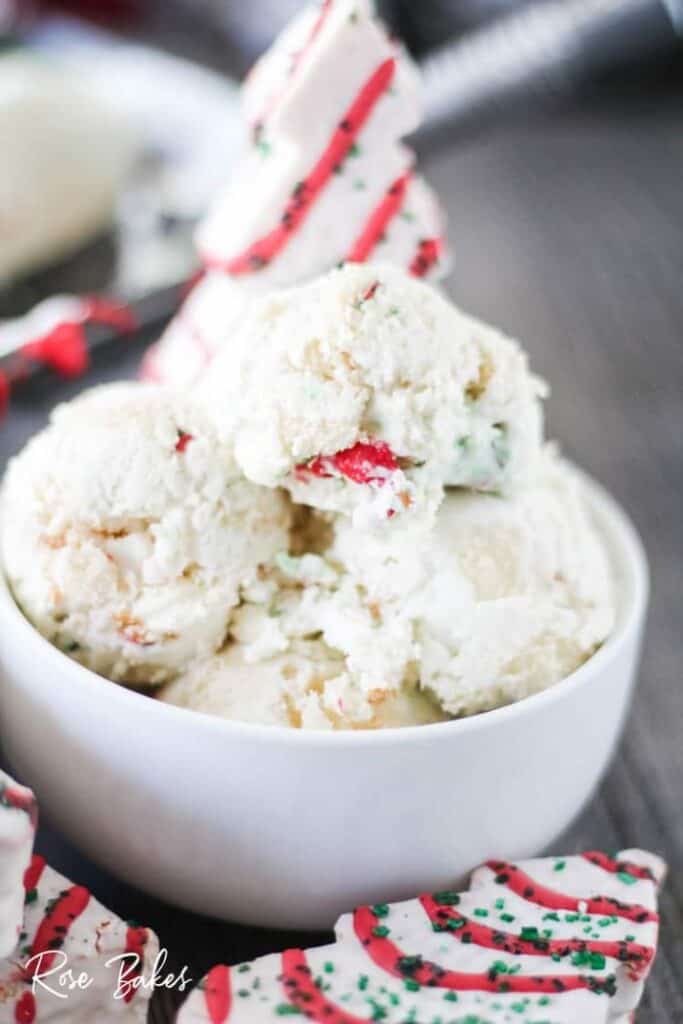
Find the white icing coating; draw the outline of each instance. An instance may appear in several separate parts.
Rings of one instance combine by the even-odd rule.
[[[421,177],[413,172],[414,156],[399,140],[416,128],[420,120],[420,86],[418,70],[398,43],[388,37],[369,0],[329,0],[307,7],[252,70],[243,90],[243,105],[252,135],[251,147],[198,231],[198,246],[205,263],[218,267],[201,281],[142,366],[144,376],[183,385],[194,378],[226,346],[254,298],[276,288],[305,282],[348,258],[359,260],[378,258],[424,276],[442,277],[449,263],[444,248],[444,218],[435,195]],[[324,181],[304,217],[265,266],[252,273],[232,265],[235,258],[278,227],[300,182],[309,180],[347,113],[379,66],[394,61],[392,77],[360,129],[351,148]],[[396,202],[388,212],[383,204],[389,190],[399,181]],[[385,223],[373,230],[377,215]]]
[[[264,1024],[300,1010],[312,1020],[414,1022],[440,1021],[444,1024],[609,1024],[623,1024],[637,1008],[656,951],[658,926],[656,918],[638,923],[628,919],[636,887],[606,867],[596,867],[581,856],[521,862],[518,867],[534,882],[552,887],[560,902],[571,904],[571,892],[586,900],[612,892],[619,901],[620,913],[553,911],[540,905],[540,894],[516,895],[506,886],[506,875],[482,869],[475,873],[472,890],[459,894],[444,892],[432,897],[367,908],[342,917],[336,927],[335,945],[265,957],[252,963],[215,969],[189,998],[179,1014],[179,1024],[200,1024],[205,1021]],[[633,913],[656,912],[657,886],[653,881],[637,882],[642,904]],[[661,864],[649,854],[628,850],[632,866]],[[632,868],[626,864],[620,873],[629,880]]]
[[[22,1021],[56,1024],[142,1024],[146,1021],[155,961],[159,950],[157,937],[148,929],[132,929],[81,887],[74,887],[67,879],[45,865],[35,889],[27,891],[23,928],[19,944],[11,958],[0,963],[0,1024],[15,1024]],[[58,984],[58,974],[68,969],[76,979],[83,972],[91,982],[87,987],[66,991]],[[61,928],[44,930],[50,914],[58,924],[60,902],[76,907],[75,917],[67,917]],[[145,980],[145,985],[134,981],[135,977]],[[34,867],[42,859],[34,857]],[[125,998],[116,998],[118,991]]]
[[[37,818],[37,806],[32,792],[18,783],[0,770],[0,958],[9,956],[16,946],[20,931],[24,904],[23,875],[31,859]]]

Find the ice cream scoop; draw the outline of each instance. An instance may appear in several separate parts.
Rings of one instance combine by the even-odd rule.
[[[539,399],[542,390],[517,343],[464,315],[431,287],[388,265],[370,265],[339,268],[307,285],[277,293],[260,301],[232,345],[224,350],[198,388],[216,421],[220,434],[248,478],[266,486],[284,485],[299,503],[352,516],[356,525],[389,523],[432,516],[442,499],[444,484],[510,492],[532,477],[541,446],[542,424]]]
[[[572,468],[549,451],[542,459],[537,481],[508,498],[450,490],[440,508],[432,534],[416,531],[401,538],[355,531],[346,520],[336,520],[334,542],[327,556],[351,578],[377,616],[370,653],[379,660],[386,649],[386,663],[397,650],[396,638],[410,629],[418,654],[420,683],[451,716],[471,714],[515,701],[553,685],[579,667],[609,635],[614,625],[614,594],[607,556],[587,513],[582,487]],[[356,662],[365,656],[356,644],[349,652]]]
[[[40,631],[70,655],[108,677],[135,685],[154,684],[173,676],[194,657],[209,654],[220,646],[226,634],[231,610],[238,602],[239,587],[256,573],[259,565],[287,544],[288,504],[279,492],[263,490],[240,478],[236,465],[217,444],[211,421],[192,402],[143,384],[125,384],[95,389],[74,402],[57,409],[48,428],[33,439],[9,467],[3,495],[2,553],[6,572],[20,606]]]

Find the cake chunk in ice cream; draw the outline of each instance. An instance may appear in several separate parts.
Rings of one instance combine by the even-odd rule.
[[[193,658],[210,654],[222,644],[240,589],[274,553],[288,545],[289,507],[279,491],[267,491],[241,478],[225,447],[218,445],[211,422],[193,402],[145,384],[99,388],[56,410],[51,422],[10,464],[3,492],[2,557],[17,602],[41,632],[77,660],[110,678],[134,685],[156,684],[174,676]]]
[[[498,491],[512,490],[533,475],[541,444],[540,384],[530,372],[523,352],[515,342],[464,315],[433,288],[387,265],[345,266],[305,286],[273,294],[259,303],[236,339],[214,363],[199,391],[215,418],[221,437],[231,446],[238,464],[249,479],[267,486],[284,486],[299,503],[352,516],[356,526],[431,517],[442,500],[444,484]]]

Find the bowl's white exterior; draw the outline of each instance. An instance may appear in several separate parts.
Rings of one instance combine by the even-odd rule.
[[[119,687],[78,666],[44,640],[23,617],[0,582],[0,719],[6,752],[54,819],[87,854],[130,882],[183,907],[237,921],[286,927],[328,927],[339,913],[362,901],[397,898],[451,884],[486,857],[518,858],[536,853],[559,836],[591,795],[608,762],[623,725],[637,663],[648,592],[647,566],[640,542],[624,514],[602,490],[590,484],[593,513],[610,548],[619,590],[620,622],[611,640],[578,672],[550,690],[508,708],[450,723],[374,733],[315,734],[231,723],[168,706]]]

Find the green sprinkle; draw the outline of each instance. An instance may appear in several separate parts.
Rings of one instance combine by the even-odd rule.
[[[500,915],[500,919],[506,923],[510,923],[515,920],[515,916],[509,913],[504,913]]]
[[[415,992],[419,991],[421,987],[419,983],[412,979],[406,979],[404,982],[404,986],[408,991]]]
[[[476,908],[474,911],[474,916],[482,918],[485,918],[489,916],[488,910],[481,908]]]
[[[626,872],[617,872],[617,878],[624,884],[630,886],[637,884],[638,879]]]
[[[365,975],[360,975],[358,982],[358,988],[360,991],[364,991],[367,989],[369,982],[369,977]]]
[[[494,905],[497,910],[501,910],[504,909],[505,904],[505,900],[502,898],[497,898]]]
[[[457,906],[460,902],[460,895],[456,892],[451,890],[447,890],[436,893],[433,898],[435,902],[440,905]]]
[[[377,904],[371,907],[371,911],[376,917],[383,918],[387,917],[390,911],[389,904],[383,903],[381,904]]]
[[[373,936],[380,938],[386,938],[390,933],[390,929],[383,925],[378,925],[373,928],[372,931]]]
[[[554,868],[554,872],[560,872],[565,870],[566,866],[566,860],[560,860],[555,863]]]
[[[302,1012],[296,1007],[290,1004],[279,1004],[275,1009],[276,1016],[300,1015]]]

